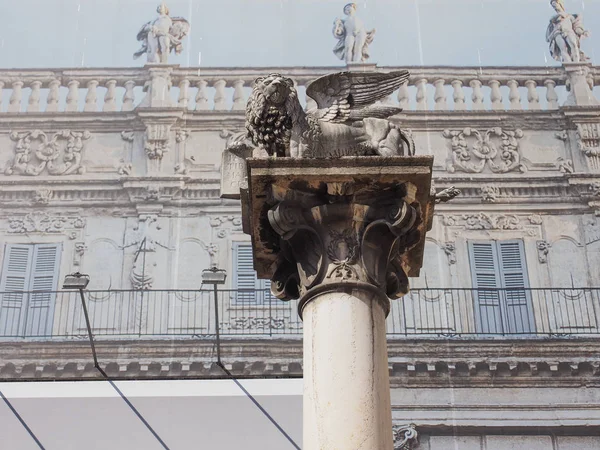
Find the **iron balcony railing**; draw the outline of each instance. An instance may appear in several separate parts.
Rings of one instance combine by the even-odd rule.
[[[392,308],[387,320],[387,333],[390,338],[490,338],[600,336],[600,288],[482,289],[430,289],[414,289],[402,299],[392,301]],[[215,335],[214,295],[212,290],[113,290],[109,291],[84,291],[95,338],[207,338]],[[0,339],[56,339],[85,338],[86,326],[78,291],[33,291],[29,292],[0,292]],[[219,324],[221,335],[227,337],[269,337],[273,336],[302,337],[302,323],[297,312],[297,301],[283,302],[275,298],[266,290],[218,290]]]

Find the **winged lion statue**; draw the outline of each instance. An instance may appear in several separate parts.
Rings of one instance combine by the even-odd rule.
[[[320,77],[307,87],[306,94],[316,101],[317,108],[307,112],[302,108],[292,79],[273,73],[257,79],[246,108],[246,132],[236,137],[228,146],[228,150],[239,155],[251,147],[255,157],[331,158],[337,157],[377,155],[381,156],[414,155],[414,145],[409,135],[401,131],[399,127],[387,119],[401,112],[402,108],[375,103],[385,99],[409,79],[409,71],[402,70],[388,73],[372,72],[341,72]]]

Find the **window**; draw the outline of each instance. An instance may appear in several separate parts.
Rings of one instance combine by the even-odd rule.
[[[253,266],[253,260],[252,247],[250,243],[235,242],[233,245],[233,289],[237,289],[241,290],[233,293],[233,298],[236,303],[255,304],[262,304],[270,298],[270,280],[259,280]]]
[[[55,294],[46,292],[56,290],[57,285],[60,254],[60,246],[56,244],[33,244],[29,245],[15,244],[6,245],[0,283],[0,336],[43,336],[51,334]],[[47,291],[41,292],[22,293],[23,291]]]
[[[522,240],[512,240],[508,241],[486,241],[482,242],[474,241],[469,242],[469,249],[473,287],[477,289],[474,294],[475,313],[478,332],[485,333],[532,333],[535,329],[530,293],[525,289],[518,288],[529,288],[523,245]]]

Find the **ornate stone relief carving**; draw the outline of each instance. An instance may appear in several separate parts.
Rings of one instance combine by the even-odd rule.
[[[497,199],[500,195],[500,191],[499,187],[492,185],[489,185],[480,187],[481,199],[482,203],[495,203]]]
[[[135,256],[133,264],[130,271],[130,279],[133,289],[140,290],[151,289],[153,285],[155,276],[155,272],[158,262],[156,255],[157,248],[160,247],[169,250],[169,248],[160,238],[162,228],[158,221],[157,215],[152,214],[143,214],[139,216],[137,224],[135,225],[127,238],[127,242],[123,249],[135,247]]]
[[[216,228],[218,238],[225,238],[229,233],[234,232],[242,232],[242,220],[241,216],[229,215],[231,216],[222,216],[211,218],[210,223],[211,227]]]
[[[410,450],[414,448],[418,445],[418,434],[415,424],[411,424],[407,425],[393,425],[394,443],[394,450]]]
[[[582,123],[576,124],[577,128],[577,142],[579,150],[585,155],[591,169],[600,170],[600,123]]]
[[[54,194],[52,190],[43,188],[44,189],[39,189],[33,192],[33,200],[32,198],[33,203],[40,205],[47,205],[53,197]]]
[[[135,137],[135,133],[132,131],[121,131],[121,137],[124,142],[124,153],[127,158],[131,158],[132,154],[134,137]],[[131,162],[126,162],[124,158],[119,160],[119,164],[117,167],[117,171],[119,175],[131,175],[133,170],[133,166]]]
[[[52,216],[45,212],[34,211],[24,216],[14,216],[8,218],[8,233],[27,234],[35,233],[48,234],[66,234],[71,239],[76,239],[79,233],[77,232],[85,227],[85,220],[79,216]]]
[[[549,250],[550,250],[551,245],[548,241],[544,240],[538,240],[536,243],[537,248],[538,252],[538,259],[541,264],[543,264],[547,263]]]
[[[166,152],[170,151],[170,142],[169,144],[171,128],[172,123],[151,123],[147,125],[146,130],[144,148],[149,159],[154,160],[161,160]]]
[[[526,225],[523,221],[524,218],[513,214],[499,214],[471,213],[473,214],[453,215],[444,215],[442,220],[444,225],[448,227],[454,227],[468,230],[505,231],[524,230],[531,236],[539,235],[539,227],[542,218],[538,215],[531,215],[529,218],[531,225]],[[455,231],[453,234],[454,237],[458,236],[460,233]]]
[[[86,242],[75,242],[74,245],[74,250],[73,265],[78,266],[82,265],[81,264],[82,258],[84,254],[88,247],[85,243]]]
[[[600,221],[598,218],[591,216],[585,216],[583,220],[585,239],[586,245],[588,245],[596,242],[600,242]]]
[[[185,143],[191,132],[190,130],[178,129],[175,134],[175,138],[177,146],[178,160],[179,162],[175,164],[174,169],[175,174],[182,175],[187,175],[188,171],[184,160],[185,158]]]
[[[454,242],[448,242],[444,244],[443,243],[442,247],[448,258],[449,265],[456,264],[457,260],[456,259],[456,247]]]
[[[568,159],[566,160],[560,157],[557,161],[557,165],[558,169],[561,173],[568,174],[574,173],[574,168],[572,160]]]
[[[444,130],[443,136],[451,140],[452,154],[452,161],[446,169],[450,172],[461,171],[471,173],[482,173],[487,166],[492,173],[505,173],[513,171],[527,172],[527,168],[522,162],[519,146],[519,141],[523,136],[523,131],[519,129],[511,131],[496,127],[483,132],[470,128],[466,128],[461,131]]]
[[[35,130],[27,132],[10,132],[10,138],[17,143],[14,150],[15,156],[5,170],[5,175],[20,175],[37,176],[45,172],[50,175],[58,175],[81,174],[85,173],[85,167],[81,164],[84,141],[89,139],[91,135],[89,131],[77,132],[69,130],[58,131],[50,136],[41,130]]]

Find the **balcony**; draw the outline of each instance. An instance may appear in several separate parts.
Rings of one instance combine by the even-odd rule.
[[[600,337],[600,288],[475,289],[413,289],[403,300],[392,301],[392,308],[387,320],[388,339],[511,339]],[[174,339],[178,340],[215,339],[214,298],[213,290],[112,290],[84,292],[95,337],[100,340]],[[6,341],[80,340],[87,337],[79,293],[71,291],[0,292],[0,338]],[[283,302],[275,298],[266,290],[219,290],[218,296],[220,334],[226,338],[270,339],[275,338],[299,339],[302,335],[302,323],[297,313],[297,302]]]

